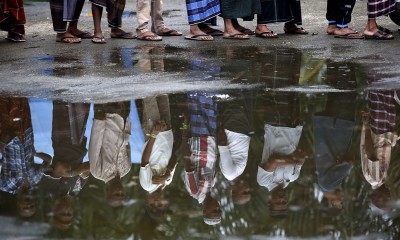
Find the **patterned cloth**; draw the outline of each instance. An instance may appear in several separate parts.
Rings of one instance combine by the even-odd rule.
[[[220,5],[219,0],[186,0],[186,4],[188,17],[188,21],[190,25],[198,24],[207,21],[207,20],[220,14]]]
[[[216,136],[216,132],[217,124],[216,120],[217,108],[217,102],[215,102],[213,96],[201,93],[189,93],[188,97],[190,101],[189,105],[191,133],[193,137],[208,136]]]
[[[389,132],[393,132],[395,129],[395,116],[396,118],[395,106],[394,91],[370,91],[368,95],[368,104],[370,115],[370,126],[372,130],[376,134],[381,134]]]
[[[23,143],[19,137],[14,137],[5,147],[5,149],[1,153],[3,157],[0,178],[0,190],[13,194],[16,194],[17,190],[21,186],[25,179],[29,182],[29,186],[32,187],[36,185],[39,182],[43,175],[43,168],[36,168],[34,161],[34,148],[33,143],[34,141],[32,128],[30,128],[25,131],[24,136],[25,141]]]
[[[62,33],[66,32],[67,24],[67,22],[76,21],[78,20],[83,8],[85,0],[49,0],[52,19],[54,31],[61,33]]]
[[[197,199],[199,203],[203,202],[206,196],[211,190],[215,183],[215,174],[216,152],[216,141],[215,137],[204,136],[202,137],[193,137],[191,140],[191,153],[190,160],[194,166],[194,171],[190,172],[184,171],[184,180],[186,188],[189,193],[193,198]]]
[[[370,19],[374,19],[380,16],[387,15],[392,12],[396,10],[396,1],[394,0],[368,0],[368,7],[367,5],[368,17]]]
[[[19,33],[20,34],[25,34],[24,23],[25,25],[26,21],[24,10],[24,1],[22,0],[0,0],[0,29],[2,30]]]

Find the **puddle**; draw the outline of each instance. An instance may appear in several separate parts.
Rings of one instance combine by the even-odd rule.
[[[0,217],[3,227],[0,231],[0,239],[10,237],[51,239],[60,238],[86,239],[91,238],[114,239],[213,239],[227,238],[254,239],[268,238],[307,239],[364,239],[368,237],[395,240],[400,233],[400,164],[398,147],[389,147],[398,123],[396,114],[399,109],[396,92],[358,89],[358,79],[365,79],[361,69],[356,65],[311,59],[296,51],[283,51],[272,58],[266,50],[264,57],[248,55],[248,58],[258,58],[258,66],[236,63],[248,74],[238,75],[238,69],[223,64],[219,66],[192,61],[188,68],[228,74],[236,69],[237,81],[262,81],[270,88],[318,84],[346,90],[341,92],[286,91],[265,91],[264,87],[238,90],[195,91],[156,95],[124,101],[99,104],[43,100],[31,98],[0,98],[0,136],[2,151],[0,206]],[[362,166],[369,166],[371,172],[376,161],[365,165],[365,153],[371,159],[380,158],[379,175],[363,173]],[[380,140],[383,145],[374,150],[372,142],[378,139],[375,134],[382,134]],[[136,49],[125,49],[117,53],[125,52],[130,56],[137,54]],[[288,62],[285,67],[276,67],[275,62]],[[259,70],[262,74],[254,73],[259,66],[268,66]],[[238,56],[246,51],[231,53]],[[365,136],[363,126],[368,129]]]

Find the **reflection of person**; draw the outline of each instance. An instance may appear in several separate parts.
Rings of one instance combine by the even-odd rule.
[[[326,110],[316,113],[313,117],[314,144],[315,150],[315,156],[318,184],[324,193],[324,197],[329,207],[340,209],[342,208],[342,202],[343,198],[340,186],[344,179],[349,175],[354,159],[353,133],[355,128],[354,115],[354,107],[355,94],[342,94],[331,98],[329,94]]]
[[[221,171],[225,177],[232,183],[232,197],[235,204],[244,204],[250,200],[249,187],[248,183],[241,177],[247,165],[250,140],[250,134],[252,133],[251,126],[249,119],[249,113],[243,106],[233,102],[230,102],[224,110],[222,114],[221,125],[217,131],[217,138],[218,148],[220,155],[220,163],[219,163]]]
[[[24,26],[26,22],[24,10],[24,0],[0,0],[0,29],[8,32],[6,39],[15,42],[26,42],[25,35],[25,26]]]
[[[360,147],[361,155],[361,163],[363,174],[366,180],[371,186],[374,191],[372,200],[377,203],[381,201],[378,205],[382,208],[384,204],[381,202],[386,202],[390,198],[389,191],[387,191],[385,184],[389,168],[391,157],[392,148],[396,145],[398,135],[395,130],[396,108],[396,102],[399,102],[396,91],[387,91],[370,91],[368,94],[368,108],[369,112],[364,114],[363,119],[364,121],[362,130]]]
[[[198,203],[203,205],[203,218],[205,222],[210,225],[218,224],[221,220],[221,212],[219,202],[211,196],[211,189],[215,183],[215,167],[217,150],[216,137],[216,132],[217,124],[216,119],[217,103],[212,95],[201,93],[189,93],[188,97],[190,101],[189,105],[190,123],[190,131],[191,137],[189,140],[189,134],[188,121],[186,115],[182,129],[182,138],[181,149],[184,161],[184,182],[187,190],[192,197],[198,201]]]
[[[173,133],[171,127],[171,119],[168,95],[161,95],[148,97],[143,99],[143,120],[142,127],[147,140],[143,148],[139,178],[141,186],[149,193],[147,205],[147,210],[150,216],[158,218],[162,216],[168,206],[168,200],[165,199],[162,190],[171,183],[175,170],[177,160],[175,154],[172,153],[174,141]]]
[[[32,216],[36,210],[36,205],[32,197],[32,190],[42,178],[44,169],[43,166],[36,166],[34,162],[34,156],[41,157],[44,161],[45,165],[51,161],[51,157],[43,153],[36,153],[34,147],[34,141],[29,104],[27,98],[6,98],[0,100],[0,150],[2,157],[0,160],[0,190],[6,192],[17,195],[17,205],[20,215],[26,217]]]
[[[289,183],[294,181],[299,177],[300,171],[305,159],[305,153],[298,147],[302,133],[303,126],[293,123],[293,119],[290,118],[286,119],[283,118],[293,115],[293,113],[283,116],[281,111],[285,110],[277,105],[271,105],[272,108],[279,112],[274,116],[279,121],[275,121],[273,126],[267,123],[264,126],[264,144],[262,158],[260,165],[258,166],[257,181],[259,185],[267,188],[270,192],[269,200],[271,212],[272,215],[286,215],[287,206],[287,199],[284,190],[288,185]],[[266,111],[266,114],[270,114],[270,111]]]
[[[59,101],[53,101],[53,108],[52,138],[54,153],[54,157],[50,167],[43,178],[42,186],[50,196],[55,199],[55,204],[53,210],[53,222],[54,226],[60,229],[67,229],[72,225],[73,217],[71,202],[70,197],[79,193],[88,180],[89,172],[89,167],[88,163],[83,163],[83,159],[87,153],[86,146],[87,139],[84,135],[90,107],[90,104],[80,103],[66,103]]]
[[[124,197],[124,193],[121,180],[131,169],[131,160],[129,138],[131,131],[131,123],[129,119],[130,105],[130,101],[122,102],[102,104],[94,104],[94,118],[89,147],[89,151],[90,173],[96,178],[103,181],[107,184],[107,201],[111,207],[120,207],[123,203]]]

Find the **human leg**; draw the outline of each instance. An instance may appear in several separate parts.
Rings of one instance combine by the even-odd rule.
[[[103,10],[103,7],[95,4],[92,4],[92,10],[94,26],[94,36],[92,40],[93,43],[106,43],[106,42],[102,33],[101,24],[101,18]]]
[[[57,42],[70,43],[77,43],[81,42],[81,39],[76,37],[67,31],[67,21],[64,21],[63,17],[64,1],[62,0],[50,0],[50,7],[54,31],[58,34],[56,36],[56,40]]]
[[[223,37],[226,39],[239,39],[237,40],[249,39],[249,36],[246,34],[239,32],[241,31],[236,30],[234,26],[233,27],[232,19],[228,19],[224,18],[224,32]]]
[[[77,37],[82,38],[88,39],[93,37],[94,36],[92,33],[78,29],[78,20],[81,14],[84,4],[85,1],[83,0],[78,0],[77,2],[76,0],[76,5],[73,17],[69,23],[68,25],[67,32],[68,32]]]

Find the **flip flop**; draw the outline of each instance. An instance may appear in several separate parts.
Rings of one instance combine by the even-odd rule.
[[[83,39],[92,39],[94,36],[95,35],[87,31],[85,31],[81,32],[81,33],[77,35],[73,35],[76,37]]]
[[[127,39],[136,39],[137,37],[137,35],[136,35],[131,32],[126,32],[122,33],[113,35],[111,33],[110,36],[112,38]]]
[[[182,33],[172,29],[166,32],[162,32],[164,31],[157,32],[157,35],[162,36],[182,36]],[[176,34],[173,34],[174,33]]]
[[[379,31],[380,31],[387,34],[392,34],[394,33],[390,30],[386,28],[379,25],[377,27]]]
[[[306,35],[310,32],[306,31],[303,27],[297,27],[295,28],[294,28],[290,30],[284,29],[285,34],[295,34],[302,35]]]
[[[154,34],[152,35],[145,35],[141,37],[137,36],[137,40],[146,41],[162,41],[162,38],[161,37],[159,38],[154,39],[154,37],[159,37],[158,35]]]
[[[105,44],[106,42],[104,37],[102,36],[100,37],[96,36],[94,37],[93,37],[91,41],[93,42],[91,43],[98,44]]]
[[[250,38],[248,36],[244,38],[237,37],[240,36],[244,36],[248,34],[238,33],[238,34],[234,34],[226,36],[223,36],[224,39],[237,40],[249,40]]]
[[[334,33],[334,37],[336,38],[349,39],[361,39],[365,38],[361,35],[357,33],[359,32],[350,32],[345,34],[339,35],[335,35]],[[359,35],[357,36],[351,36],[353,35]]]
[[[183,38],[187,40],[202,41],[213,41],[213,39],[211,40],[206,39],[202,39],[201,37],[210,36],[212,35],[205,34],[193,35],[191,34],[186,36]]]
[[[265,38],[278,38],[278,35],[276,34],[272,31],[264,31],[266,32],[256,33],[255,34],[256,37]],[[268,36],[265,34],[273,34],[272,36]]]
[[[79,37],[71,36],[65,36],[67,37],[63,37],[59,39],[56,39],[56,42],[66,43],[69,44],[74,44],[81,43],[81,39],[77,38]],[[68,39],[73,39],[77,41],[68,41]]]
[[[241,33],[249,35],[255,35],[255,31],[245,28],[241,29],[243,30],[239,30]]]
[[[4,39],[14,42],[26,42],[26,40],[24,36],[25,35],[19,34],[21,33],[9,32],[6,38]]]
[[[214,36],[221,36],[223,35],[223,31],[221,31],[217,29],[213,29],[209,31],[208,32],[204,31],[207,35]]]
[[[392,40],[394,39],[393,35],[384,33],[385,32],[378,31],[376,32],[372,35],[368,35],[364,34],[364,39],[369,40]]]

